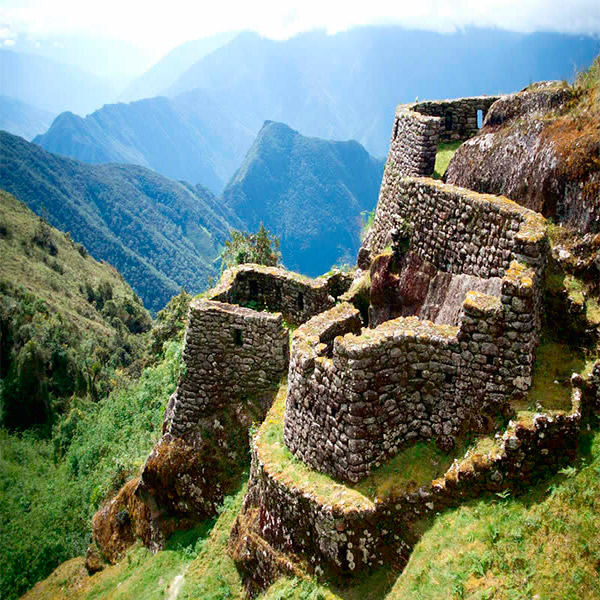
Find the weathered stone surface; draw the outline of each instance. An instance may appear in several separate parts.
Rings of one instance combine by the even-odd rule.
[[[432,101],[399,105],[396,112],[386,167],[386,171],[393,166],[401,176],[432,176],[434,169],[438,143],[442,141],[446,142],[466,139],[478,132],[477,112],[481,111],[484,117],[492,103],[499,97],[474,97],[451,100]]]
[[[574,98],[571,90],[551,82],[549,86],[539,86],[532,91],[523,91],[500,99],[491,107],[480,133],[463,144],[454,155],[446,173],[446,180],[450,183],[483,192],[505,195],[519,203],[557,221],[571,224],[581,232],[600,232],[600,122],[592,116],[571,119],[562,115],[568,111],[568,103]]]
[[[326,276],[313,279],[277,267],[249,264],[244,264],[225,271],[217,286],[208,292],[206,299],[218,301],[261,309],[266,307],[271,311],[281,312],[287,321],[297,324],[304,322],[313,316],[334,305],[335,299],[349,288],[353,277],[339,271],[334,271]]]
[[[548,245],[544,217],[503,197],[482,194],[426,178],[402,177],[396,167],[388,165],[385,172],[373,225],[363,241],[363,247],[373,258],[387,247],[389,233],[406,223],[411,227],[410,248],[421,258],[430,262],[439,270],[450,273],[474,275],[481,278],[502,277],[514,259],[536,267],[543,268]]]
[[[283,321],[283,314],[291,322],[300,323],[333,305],[336,297],[348,289],[352,278],[336,270],[322,278],[310,279],[281,269],[254,265],[242,265],[225,272],[219,284],[204,296],[191,301],[182,357],[182,367],[177,389],[169,401],[163,424],[163,436],[147,459],[140,479],[128,482],[115,498],[95,515],[93,522],[94,540],[109,560],[115,561],[138,536],[151,548],[160,548],[169,534],[176,529],[185,529],[214,514],[226,495],[232,491],[248,461],[248,432],[253,421],[261,422],[271,403],[279,383],[287,372],[289,359],[289,335]],[[124,518],[116,520],[115,510]],[[135,521],[124,516],[136,514]],[[238,304],[249,304],[255,308],[246,308]]]
[[[505,198],[483,195],[428,179],[407,177],[397,181],[386,193],[384,182],[373,226],[363,245],[375,253],[384,249],[389,232],[403,227],[411,232],[407,254],[386,253],[373,260],[370,320],[375,329],[365,329],[358,336],[344,330],[325,354],[319,351],[319,331],[330,318],[333,325],[339,313],[325,312],[299,328],[293,337],[284,433],[285,442],[294,455],[313,468],[347,481],[357,481],[412,441],[436,439],[443,448],[451,447],[462,432],[483,427],[486,413],[503,410],[513,397],[523,395],[530,388],[535,348],[539,335],[542,280],[548,246],[544,218]],[[397,315],[419,314],[425,305],[432,282],[439,275],[448,279],[466,277],[468,282],[489,282],[480,288],[495,291],[495,296],[475,291],[453,295],[457,326],[432,322],[409,316],[386,320]],[[454,315],[452,310],[442,310],[431,298],[426,307],[432,317]],[[352,452],[350,442],[365,442],[361,453]],[[436,284],[437,292],[445,286]]]
[[[139,477],[126,483],[117,495],[101,508],[94,516],[92,521],[93,539],[97,547],[91,546],[89,553],[90,561],[88,569],[92,571],[99,570],[103,559],[113,564],[120,559],[127,548],[137,539],[143,540],[149,546],[151,542],[152,534],[149,508],[134,494],[139,482]]]
[[[265,588],[280,575],[292,575],[294,566],[286,557],[300,557],[317,576],[325,575],[328,579],[355,574],[385,563],[401,568],[406,562],[420,534],[413,525],[421,519],[488,492],[522,491],[540,478],[547,476],[574,459],[577,453],[583,398],[579,389],[573,388],[571,411],[551,415],[537,414],[532,421],[512,424],[500,438],[497,445],[484,455],[471,451],[462,460],[454,462],[443,477],[417,489],[397,493],[373,502],[365,497],[363,502],[334,502],[318,493],[307,478],[299,478],[296,483],[282,482],[276,471],[269,468],[260,429],[252,444],[252,464],[248,492],[231,534],[229,550],[243,576],[246,588],[254,594]]]
[[[164,433],[179,437],[196,429],[201,419],[218,413],[221,408],[238,401],[243,397],[252,398],[276,386],[287,370],[289,350],[288,332],[283,325],[282,315],[278,313],[260,312],[231,304],[196,298],[190,305],[188,322],[182,358],[184,366],[176,391],[168,405],[163,426]]]

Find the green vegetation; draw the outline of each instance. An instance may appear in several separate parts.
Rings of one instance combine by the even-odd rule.
[[[40,147],[5,132],[0,132],[0,187],[22,201],[38,215],[46,215],[49,222],[62,231],[69,231],[74,240],[83,244],[90,254],[115,266],[142,299],[146,307],[155,312],[163,308],[170,298],[184,287],[194,293],[202,291],[217,272],[217,266],[213,262],[220,253],[232,223],[237,223],[234,216],[223,209],[207,189],[173,181],[143,167],[117,164],[88,165],[47,152]],[[23,272],[16,281],[25,279]]]
[[[338,142],[306,137],[281,123],[266,122],[237,172],[223,192],[223,203],[238,215],[247,230],[255,230],[261,222],[281,240],[281,250],[284,264],[291,269],[315,277],[326,271],[334,264],[353,263],[360,246],[361,213],[372,209],[376,203],[383,172],[383,161],[373,158],[358,142]]]
[[[150,329],[151,320],[138,298],[115,270],[92,259],[69,236],[54,229],[10,195],[0,191],[0,222],[2,226],[0,276],[0,376],[3,384],[0,390],[0,424],[13,429],[41,425],[47,432],[58,416],[67,411],[73,398],[88,396],[96,401],[105,396],[113,385],[111,381],[123,376],[125,367],[129,372],[137,371],[145,343],[145,336],[140,335]]]
[[[269,232],[261,222],[256,234],[246,233],[234,230],[230,232],[231,239],[225,242],[225,248],[221,256],[221,271],[245,263],[251,263],[269,266],[277,266],[280,264],[281,254],[279,250],[280,244],[280,240]]]
[[[442,179],[446,171],[452,157],[462,142],[458,141],[456,142],[440,143],[437,150],[433,178],[436,179]]]
[[[514,403],[514,407],[518,410],[536,411],[541,410],[561,410],[569,412],[571,408],[571,390],[570,377],[574,371],[586,376],[591,369],[595,358],[589,351],[559,343],[547,335],[541,341],[536,350],[536,361],[534,366],[532,387],[526,397],[521,401]]]
[[[457,447],[452,453],[445,453],[439,450],[434,442],[420,442],[408,447],[377,469],[367,478],[355,484],[345,484],[310,468],[293,456],[283,441],[283,425],[286,391],[287,386],[283,384],[256,438],[260,459],[271,474],[291,487],[302,489],[319,498],[326,504],[344,505],[348,509],[372,508],[375,501],[393,497],[401,492],[414,490],[429,483],[445,473],[455,459],[464,456],[466,446]]]
[[[566,600],[600,599],[600,529],[596,526],[600,507],[600,434],[597,430],[583,439],[580,460],[576,466],[565,469],[550,480],[541,483],[517,498],[486,498],[468,503],[437,517],[417,545],[406,568],[387,598],[393,600],[404,598],[435,600],[439,598],[502,599],[559,598]]]
[[[536,597],[572,600],[600,598],[600,531],[596,525],[600,504],[600,433],[597,427],[583,437],[577,463],[515,498],[506,494],[487,496],[437,515],[423,525],[424,533],[402,574],[387,567],[363,576],[343,588],[317,582],[308,575],[304,578],[282,578],[259,596],[260,600],[399,600],[404,598],[428,600],[465,599],[531,600]],[[184,575],[178,598],[219,600],[244,598],[241,578],[226,550],[230,529],[240,508],[245,491],[243,485],[235,495],[227,499],[215,524],[209,522],[185,537],[171,539],[167,551],[152,555],[138,545],[119,564],[91,577],[82,572],[82,561],[67,563],[29,595],[27,599],[72,598],[126,598],[125,590],[145,598],[167,591],[177,575]]]
[[[0,594],[5,599],[18,597],[39,580],[44,578],[63,561],[84,554],[90,539],[91,517],[103,501],[112,496],[128,479],[137,474],[160,434],[164,408],[175,387],[180,363],[181,345],[177,342],[168,342],[165,347],[164,357],[156,366],[148,367],[134,383],[123,384],[102,401],[95,403],[81,399],[74,402],[70,411],[55,425],[52,440],[39,439],[34,433],[12,434],[0,429],[2,452],[0,459],[0,552],[2,559]]]
[[[361,243],[365,239],[368,233],[372,227],[374,222],[376,212],[376,208],[369,211],[365,211],[361,212],[362,225],[360,236]]]

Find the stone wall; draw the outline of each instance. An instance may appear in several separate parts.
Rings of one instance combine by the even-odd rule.
[[[590,378],[590,383],[589,387],[591,396],[594,404],[594,409],[600,416],[600,360],[597,360],[594,365],[592,371]]]
[[[225,272],[218,285],[190,304],[178,386],[168,403],[163,424],[163,435],[148,457],[138,482],[127,484],[128,507],[144,515],[145,522],[136,523],[136,528],[145,532],[144,542],[153,549],[161,548],[167,536],[176,529],[186,529],[215,514],[224,497],[234,489],[248,463],[248,431],[253,423],[262,421],[273,400],[278,385],[287,372],[289,357],[289,335],[283,319],[298,324],[335,304],[335,298],[350,288],[351,277],[336,270],[323,278],[311,279],[281,269],[254,265],[242,265]],[[94,537],[101,553],[112,559],[133,541],[132,524],[125,526],[115,520],[115,511],[101,509],[94,521]]]
[[[288,332],[283,325],[282,315],[278,313],[260,312],[234,305],[201,299],[196,299],[191,302],[182,358],[184,365],[177,390],[169,403],[165,417],[164,432],[180,437],[198,424],[199,419],[216,413],[219,408],[240,398],[258,396],[277,385],[287,370],[289,349]]]
[[[503,197],[481,194],[425,178],[401,177],[397,170],[386,167],[373,224],[364,241],[359,256],[359,266],[367,269],[372,257],[391,244],[393,235],[399,228],[408,226],[410,233],[410,249],[442,271],[453,273],[463,273],[484,278],[503,276],[514,259],[539,269],[543,268],[548,245],[544,220],[542,216]]]
[[[225,271],[218,286],[209,292],[207,299],[252,307],[260,310],[266,308],[271,311],[281,312],[288,321],[296,324],[303,323],[311,317],[333,306],[337,297],[348,289],[351,283],[351,277],[339,271],[333,272],[327,276],[312,279],[281,268],[250,264],[245,264]]]
[[[437,147],[439,140],[440,118],[424,116],[410,109],[410,106],[400,105],[396,112],[393,131],[385,170],[391,164],[404,176],[431,176],[434,171]]]
[[[386,167],[392,166],[400,172],[402,176],[432,176],[434,169],[438,143],[465,140],[478,133],[477,112],[481,110],[484,118],[491,105],[500,97],[475,97],[452,100],[431,101],[401,105],[397,107]]]
[[[480,109],[482,113],[482,123],[485,118],[489,109],[502,96],[480,96],[455,99],[418,102],[408,106],[413,111],[431,117],[438,117],[440,121],[439,137],[441,142],[460,141],[468,139],[479,131],[477,114]]]
[[[411,441],[436,439],[442,447],[450,447],[461,432],[481,428],[486,413],[502,410],[513,397],[522,395],[529,389],[539,328],[540,280],[535,270],[513,261],[502,281],[502,295],[497,297],[470,291],[463,304],[459,326],[439,325],[413,317],[403,317],[387,321],[375,328],[357,332],[358,311],[348,305],[341,305],[316,317],[295,331],[292,344],[284,434],[285,443],[295,456],[311,467],[343,480],[358,481]],[[323,333],[328,327],[337,334],[333,344],[324,342]]]
[[[549,414],[540,414],[510,423],[508,428],[488,451],[481,453],[476,445],[461,461],[456,460],[442,477],[415,490],[397,492],[385,498],[355,500],[340,502],[341,492],[332,489],[332,497],[323,497],[305,476],[293,483],[282,479],[277,470],[271,469],[265,455],[265,443],[259,431],[253,442],[252,465],[248,493],[231,534],[230,551],[243,575],[248,589],[255,592],[272,582],[253,580],[257,573],[269,573],[273,579],[280,573],[294,575],[293,556],[300,556],[315,572],[328,578],[355,573],[387,563],[403,567],[421,533],[414,525],[422,519],[485,493],[511,490],[516,493],[525,490],[540,478],[547,476],[575,459],[579,439],[583,397],[579,388],[572,390],[572,411]],[[340,485],[332,481],[332,488]]]

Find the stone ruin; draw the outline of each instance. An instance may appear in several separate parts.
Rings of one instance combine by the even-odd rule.
[[[289,326],[296,326],[334,306],[338,296],[348,289],[352,278],[337,270],[321,278],[311,279],[282,269],[257,265],[242,265],[225,272],[217,286],[190,303],[179,383],[166,408],[162,436],[147,459],[140,477],[128,483],[115,498],[95,514],[93,522],[93,536],[96,547],[88,556],[88,565],[99,564],[98,554],[114,563],[138,536],[152,549],[159,549],[173,529],[184,529],[214,514],[226,495],[232,491],[248,462],[248,432],[253,422],[261,422],[272,402],[280,380],[287,374],[289,359]]]
[[[548,247],[544,217],[503,197],[482,194],[429,179],[439,140],[464,139],[477,131],[477,109],[486,113],[495,98],[484,97],[399,106],[394,122],[393,134],[374,221],[359,253],[356,279],[338,271],[314,280],[279,269],[246,264],[226,272],[217,287],[191,302],[179,383],[166,409],[162,437],[147,460],[139,480],[132,482],[94,518],[94,540],[108,559],[116,560],[125,547],[113,541],[140,538],[150,547],[159,548],[169,533],[215,514],[225,495],[231,492],[247,462],[248,433],[253,422],[261,422],[278,395],[285,394],[281,428],[290,461],[331,477],[331,487],[347,490],[417,441],[434,443],[448,452],[469,432],[489,431],[492,417],[506,411],[513,399],[525,395],[531,384],[534,354],[540,331],[541,289]],[[481,493],[519,487],[575,456],[585,397],[591,397],[600,411],[600,361],[589,380],[573,379],[572,410],[552,416],[539,414],[529,424],[512,423],[493,449],[455,460],[445,474],[429,484],[379,500],[360,496],[358,504],[335,504],[319,496],[309,481],[284,482],[269,462],[260,427],[251,444],[252,462],[248,492],[230,538],[230,550],[252,595],[281,573],[296,574],[293,557],[301,557],[314,573],[341,576],[388,562],[403,566],[419,536],[413,522]],[[141,515],[140,522],[121,523],[122,508]],[[290,351],[288,326],[297,326]]]
[[[431,176],[434,171],[437,147],[440,142],[463,141],[477,133],[491,105],[501,97],[495,96],[483,96],[452,100],[430,101],[399,105],[396,111],[390,144],[388,159],[400,167],[403,176]]]

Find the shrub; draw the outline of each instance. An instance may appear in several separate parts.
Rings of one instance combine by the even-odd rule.
[[[268,266],[276,266],[280,264],[281,256],[279,239],[273,235],[260,223],[258,232],[254,234],[241,232],[234,230],[230,231],[231,239],[225,242],[225,248],[221,256],[221,270],[246,263],[251,263],[260,264]]]

